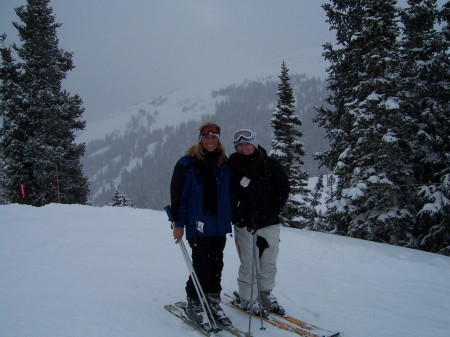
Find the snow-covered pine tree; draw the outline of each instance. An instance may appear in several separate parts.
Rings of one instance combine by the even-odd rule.
[[[121,205],[121,200],[120,195],[118,191],[119,190],[115,190],[114,194],[112,198],[112,204],[111,202],[110,206],[117,207]]]
[[[399,30],[397,23],[396,0],[371,0],[365,4],[361,29],[354,37],[361,60],[361,65],[358,86],[353,88],[356,100],[347,105],[354,117],[351,133],[355,136],[355,141],[352,145],[350,166],[349,187],[343,191],[341,201],[348,206],[345,211],[351,219],[348,230],[348,235],[375,241],[386,242],[408,246],[415,246],[411,225],[414,218],[414,209],[411,203],[412,198],[409,186],[414,182],[409,144],[407,116],[399,109],[398,86],[396,79],[398,72],[398,52],[396,46]]]
[[[3,193],[5,197],[12,202],[17,203],[26,202],[26,196],[22,195],[21,185],[25,186],[24,192],[30,184],[30,168],[32,164],[25,156],[26,150],[26,146],[30,143],[29,138],[27,118],[25,110],[26,104],[23,100],[24,95],[20,81],[20,68],[13,58],[11,48],[4,45],[6,35],[2,35],[1,40],[2,46],[0,50],[1,54],[0,75],[0,115],[3,119],[3,123],[0,127],[0,160],[1,164],[0,173],[0,184],[3,189]]]
[[[9,203],[4,192],[4,188],[0,186],[0,205],[4,205]],[[1,175],[1,171],[0,173]]]
[[[410,194],[408,190],[404,191],[401,187],[410,185],[413,179],[409,148],[409,139],[406,133],[406,119],[399,109],[398,105],[396,76],[398,72],[396,43],[399,31],[396,21],[397,15],[396,0],[370,0],[365,1],[333,1],[325,6],[331,27],[337,31],[338,50],[327,44],[325,57],[329,59],[332,65],[329,70],[332,94],[328,101],[335,109],[319,109],[317,121],[326,127],[327,135],[330,139],[331,150],[319,156],[320,160],[338,175],[338,186],[336,198],[330,203],[329,220],[337,233],[377,241],[408,245],[413,244],[410,225],[413,219],[410,202]]]
[[[445,240],[440,248],[439,253],[450,256],[450,203],[448,202],[450,199],[450,151],[449,147],[450,143],[450,131],[449,120],[447,117],[445,126],[446,130],[441,133],[447,136],[446,145],[444,153],[445,161],[445,167],[442,171],[441,176],[441,189],[443,196],[447,201],[441,209],[440,214],[442,216],[439,222],[437,223],[439,231],[445,232]],[[445,115],[448,117],[450,108],[448,96],[450,92],[450,78],[450,64],[449,66],[450,59],[449,55],[450,43],[450,3],[448,0],[443,6],[440,12],[440,21],[442,25],[441,35],[442,47],[441,59],[446,69],[444,75],[447,79],[444,88],[447,95],[440,103],[447,111]]]
[[[126,193],[120,194],[116,189],[115,191],[112,199],[112,203],[108,205],[115,207],[130,207],[135,208],[133,200],[128,197]]]
[[[353,38],[356,33],[361,30],[363,14],[364,3],[360,1],[344,0],[333,0],[323,5],[330,28],[336,32],[336,43],[325,43],[324,48],[324,58],[329,61],[330,65],[328,69],[327,88],[330,93],[325,100],[329,105],[316,108],[317,115],[314,121],[324,128],[330,144],[329,150],[314,154],[314,158],[329,169],[339,177],[337,185],[327,200],[327,221],[330,225],[333,233],[347,235],[348,227],[351,220],[344,211],[346,205],[339,203],[339,197],[344,189],[349,187],[349,179],[352,169],[350,165],[350,156],[353,145],[356,141],[352,131],[354,117],[347,105],[356,99],[353,89],[359,85],[359,73],[362,61],[360,55],[356,53],[357,45]]]
[[[437,173],[435,178],[437,190],[432,196],[431,204],[440,206],[438,212],[432,213],[435,224],[420,243],[423,249],[435,251],[445,255],[450,256],[450,117],[450,59],[449,55],[450,47],[450,3],[448,0],[443,6],[439,14],[439,20],[442,26],[439,36],[439,50],[433,73],[437,75],[435,79],[439,85],[435,86],[438,91],[435,96],[437,103],[438,134],[434,149],[442,148],[434,153],[439,153],[439,160],[436,161],[435,169]],[[432,246],[430,247],[425,239],[432,238]],[[424,211],[428,205],[425,205],[423,209]]]
[[[130,207],[134,208],[135,207],[134,205],[134,201],[130,198],[128,196],[125,192],[123,195],[122,193],[122,203],[123,207]]]
[[[311,204],[312,206],[316,206],[320,204],[321,202],[321,197],[323,190],[324,186],[323,181],[323,174],[320,174],[318,178],[317,182],[314,188],[312,195],[312,199]]]
[[[335,189],[336,183],[336,176],[333,174],[328,174],[326,180],[326,186],[327,194],[326,192],[327,198],[326,202],[327,206],[330,202],[330,200],[334,200],[336,197],[336,187]]]
[[[323,229],[326,219],[323,214],[322,210],[317,210],[317,206],[320,206],[324,187],[323,180],[323,174],[320,174],[315,185],[313,190],[311,194],[311,207],[314,217],[314,221],[305,228],[320,231],[327,231]]]
[[[72,96],[60,86],[67,72],[73,69],[72,54],[58,48],[58,40],[56,31],[60,24],[56,23],[48,0],[27,0],[27,5],[16,8],[16,14],[24,24],[12,23],[18,31],[22,43],[19,47],[13,44],[12,49],[17,53],[19,60],[10,62],[4,59],[2,66],[16,67],[17,71],[13,84],[7,84],[15,87],[14,97],[18,100],[18,106],[7,105],[3,112],[5,121],[2,130],[2,142],[10,148],[3,156],[6,172],[4,185],[12,202],[24,203],[39,206],[58,201],[65,203],[85,203],[88,195],[88,183],[82,172],[80,160],[84,153],[84,144],[75,144],[75,132],[84,129],[86,123],[80,119],[83,112],[82,101],[78,95]],[[24,184],[26,197],[22,198],[20,187],[17,183]]]
[[[288,200],[286,205],[281,212],[283,223],[291,227],[304,228],[313,221],[313,212],[311,208],[311,191],[307,188],[308,178],[308,172],[301,167],[304,163],[302,158],[305,154],[304,145],[300,140],[304,133],[298,129],[302,124],[301,120],[295,113],[295,100],[290,82],[289,70],[283,60],[281,67],[280,81],[278,85],[277,96],[277,104],[272,114],[271,125],[273,132],[273,137],[271,143],[272,148],[269,154],[281,162],[287,173],[291,188]]]
[[[414,233],[418,241],[418,247],[425,250],[450,255],[450,226],[449,209],[450,205],[449,182],[450,158],[450,130],[449,115],[450,89],[449,40],[444,31],[449,27],[445,23],[445,5],[440,14],[435,0],[408,0],[408,7],[401,11],[401,17],[403,30],[402,38],[399,44],[402,63],[401,73],[399,77],[401,90],[401,107],[403,111],[407,112],[410,123],[411,142],[410,146],[413,150],[414,172],[417,186],[415,186],[415,198],[410,202],[415,203],[416,213],[415,229]],[[444,21],[442,33],[436,29],[440,16]],[[449,6],[447,2],[447,12]]]

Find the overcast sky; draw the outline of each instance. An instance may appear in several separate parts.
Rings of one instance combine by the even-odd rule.
[[[321,56],[323,43],[334,40],[326,22],[321,0],[73,0],[52,0],[50,4],[57,22],[64,24],[58,30],[60,47],[72,53],[76,68],[70,72],[63,84],[71,93],[80,95],[86,108],[85,117],[117,111],[134,103],[150,99],[165,93],[190,86],[209,87],[213,89],[247,79],[255,79],[269,75],[278,76],[282,59],[286,60],[290,73],[306,73],[313,76],[323,75],[326,65]],[[19,21],[13,8],[26,4],[26,0],[0,0],[0,33],[7,32],[8,42],[17,41],[17,32],[12,25],[12,21]]]

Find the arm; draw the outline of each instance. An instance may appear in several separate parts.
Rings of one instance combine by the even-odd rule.
[[[290,190],[290,184],[285,170],[281,164],[277,160],[273,159],[271,161],[272,175],[274,182],[274,198],[275,208],[278,213],[280,212],[282,208],[286,203],[288,199]]]
[[[180,217],[180,207],[185,180],[187,172],[187,165],[182,165],[179,161],[175,166],[173,173],[171,182],[170,186],[171,206],[174,223],[173,234],[174,239],[176,244],[180,242],[184,234],[184,223],[179,219],[185,219],[185,215]]]

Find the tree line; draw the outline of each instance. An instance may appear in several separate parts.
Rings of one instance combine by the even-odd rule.
[[[408,0],[406,8],[398,8],[395,0],[331,0],[323,5],[330,28],[336,35],[336,42],[325,43],[323,56],[330,64],[327,70],[327,95],[322,106],[318,106],[315,122],[325,129],[330,148],[315,155],[320,164],[332,173],[336,187],[330,195],[326,214],[316,214],[311,205],[317,202],[317,192],[312,194],[306,189],[307,173],[304,168],[305,147],[301,140],[303,136],[302,123],[295,111],[295,101],[286,64],[282,63],[276,106],[272,113],[271,127],[273,131],[271,155],[278,157],[288,172],[292,188],[288,203],[282,214],[285,225],[307,228],[450,255],[450,139],[449,110],[450,82],[449,60],[450,36],[450,5],[448,1],[439,9],[435,0]],[[0,96],[0,112],[2,119],[0,134],[1,169],[0,176],[1,198],[13,202],[40,206],[56,201],[64,203],[86,203],[90,185],[83,173],[81,161],[86,146],[75,142],[76,132],[84,129],[82,99],[62,89],[61,84],[67,72],[73,69],[72,54],[59,48],[56,30],[61,24],[56,23],[48,0],[27,0],[27,5],[18,7],[16,13],[22,23],[13,22],[22,42],[20,46],[6,44],[6,35],[1,35]],[[219,103],[215,110],[218,121],[227,117],[218,115],[222,107]],[[156,152],[162,147],[156,144]]]
[[[408,0],[406,9],[398,9],[394,0],[335,0],[323,5],[330,27],[336,34],[336,44],[328,43],[324,46],[324,56],[331,64],[327,71],[329,95],[326,100],[330,107],[319,107],[316,122],[325,128],[331,148],[315,157],[337,176],[337,189],[328,205],[328,213],[321,229],[331,232],[374,241],[383,242],[450,255],[450,121],[449,117],[450,77],[449,51],[450,43],[450,5],[448,1],[440,10],[434,0]]]

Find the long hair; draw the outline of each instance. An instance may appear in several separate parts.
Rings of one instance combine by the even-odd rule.
[[[207,126],[215,127],[216,128],[220,131],[220,126],[213,122],[207,122],[201,124],[198,129],[199,131],[199,139],[198,143],[191,146],[186,150],[186,154],[192,157],[194,157],[202,161],[204,160],[204,153],[203,151],[204,149],[201,143],[201,130]],[[216,151],[218,151],[220,155],[218,161],[218,166],[220,166],[223,162],[227,161],[227,156],[226,158],[225,150],[219,138],[219,142]]]

